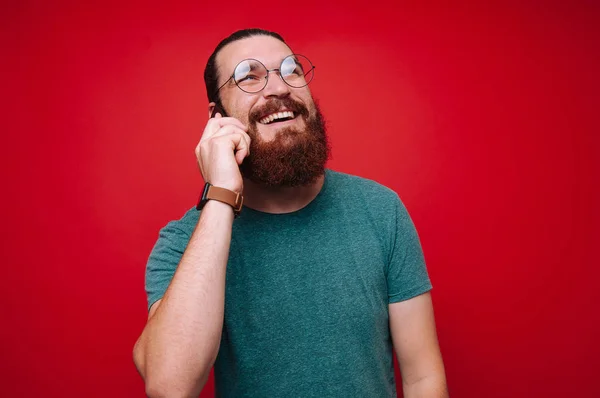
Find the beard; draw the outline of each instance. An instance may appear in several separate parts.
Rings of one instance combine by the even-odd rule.
[[[313,116],[309,116],[308,109],[302,104],[288,97],[273,100],[260,109],[253,111],[249,116],[249,124],[248,133],[251,138],[250,155],[245,158],[240,168],[242,176],[258,184],[269,187],[291,187],[304,186],[315,182],[325,171],[325,165],[330,156],[331,151],[326,134],[326,124],[319,106],[315,100],[315,111]],[[264,114],[276,111],[284,107],[289,109],[298,117],[302,117],[306,125],[304,129],[289,127],[278,130],[274,139],[268,142],[262,140],[258,131],[258,121]]]

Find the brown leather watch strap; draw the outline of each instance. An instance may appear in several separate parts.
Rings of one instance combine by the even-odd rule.
[[[209,186],[205,196],[205,200],[216,200],[230,205],[233,209],[235,214],[238,215],[241,211],[243,203],[243,196],[239,193],[223,188],[210,185]]]

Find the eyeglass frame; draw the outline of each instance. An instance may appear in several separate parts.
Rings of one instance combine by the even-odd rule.
[[[235,67],[231,75],[215,92],[216,95],[220,90],[222,88],[233,79],[236,86],[242,91],[246,93],[253,94],[259,93],[267,86],[269,78],[270,72],[277,71],[279,76],[284,83],[290,87],[295,88],[300,88],[308,86],[314,77],[310,79],[307,83],[301,86],[297,87],[291,85],[282,77],[280,72],[284,61],[288,58],[294,56],[300,56],[306,59],[310,63],[311,67],[307,72],[304,72],[303,76],[305,76],[316,68],[316,67],[305,55],[293,53],[283,58],[278,68],[269,69],[260,61],[256,59],[252,58],[245,59],[240,61]],[[265,84],[260,90],[252,92],[247,91],[241,88],[234,77],[236,70],[241,63],[247,61],[255,61],[262,65],[267,72],[265,78]]]

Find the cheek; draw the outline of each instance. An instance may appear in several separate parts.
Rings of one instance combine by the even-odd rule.
[[[310,91],[307,90],[305,93],[304,91],[300,97],[300,98],[303,103],[307,108],[308,109],[311,116],[314,114],[316,109],[314,101],[311,95]]]
[[[247,102],[247,98],[245,98],[238,94],[235,90],[240,91],[235,87],[230,87],[230,92],[221,94],[221,99],[223,106],[229,117],[237,118],[242,123],[247,125],[248,117],[248,110],[250,106]]]
[[[232,111],[232,117],[234,117],[247,126],[249,122],[249,115],[252,109],[252,101],[239,101],[233,104]]]

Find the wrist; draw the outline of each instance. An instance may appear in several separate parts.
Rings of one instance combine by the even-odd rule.
[[[229,215],[230,214],[234,216],[235,216],[232,206],[229,205],[225,203],[214,200],[209,200],[203,207],[202,212],[209,212],[211,213],[216,212],[216,213]]]
[[[230,206],[233,210],[234,215],[237,217],[241,211],[243,203],[243,196],[238,192],[222,187],[216,186],[206,182],[201,196],[196,207],[198,210],[202,210],[207,203],[214,201]]]

